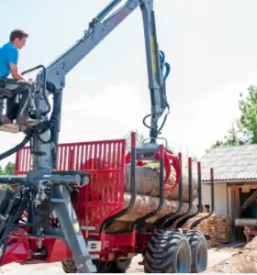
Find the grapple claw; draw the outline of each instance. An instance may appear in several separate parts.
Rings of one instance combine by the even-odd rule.
[[[165,151],[164,158],[165,176],[165,183],[167,183],[171,173],[171,167],[173,167],[175,171],[176,176],[175,183],[171,186],[164,185],[164,191],[169,191],[174,190],[179,183],[181,179],[182,174],[181,170],[181,166],[178,157],[173,154],[173,152],[167,149]]]
[[[164,151],[164,170],[165,174],[164,183],[164,190],[165,192],[174,190],[176,188],[180,181],[182,176],[180,163],[178,157],[173,154],[173,152],[166,148]],[[171,168],[172,166],[175,171],[175,183],[171,186],[167,185],[167,183],[172,172]],[[132,153],[128,152],[125,158],[125,162],[126,164],[130,164],[131,158],[131,154]],[[140,167],[141,167],[149,163],[147,162],[137,160],[136,165]],[[154,157],[154,158],[158,162],[160,158],[159,153],[156,153]]]

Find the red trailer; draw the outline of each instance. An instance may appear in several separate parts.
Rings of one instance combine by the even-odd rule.
[[[63,173],[73,171],[78,173],[87,173],[90,177],[90,182],[70,190],[70,196],[80,224],[74,224],[74,228],[81,230],[86,241],[90,253],[99,272],[121,273],[126,271],[134,255],[142,253],[144,257],[143,264],[147,273],[167,273],[202,272],[207,266],[207,241],[199,231],[187,230],[182,231],[176,226],[166,226],[175,217],[172,211],[165,219],[159,219],[154,225],[151,231],[147,231],[142,227],[145,220],[155,215],[161,208],[164,201],[165,190],[172,189],[180,182],[181,174],[179,174],[181,162],[181,153],[178,159],[170,151],[166,152],[161,144],[155,154],[156,161],[160,162],[160,203],[159,208],[134,222],[131,232],[106,233],[106,231],[117,218],[128,213],[133,206],[136,194],[135,169],[136,165],[145,165],[140,159],[140,149],[135,149],[135,133],[132,133],[131,152],[126,155],[126,141],[123,139],[61,144],[58,147],[57,171]],[[2,258],[2,264],[17,262],[21,264],[32,264],[46,262],[62,262],[64,271],[68,273],[76,272],[76,270],[69,247],[65,242],[60,230],[57,230],[60,226],[54,213],[49,213],[49,229],[47,233],[41,232],[36,224],[30,224],[29,215],[29,208],[8,238],[6,249]],[[15,169],[15,174],[18,178],[25,175],[32,167],[32,160],[29,147],[25,147],[16,154]],[[131,162],[131,204],[124,210],[125,168],[125,164]],[[173,165],[178,173],[178,179],[174,186],[167,188],[164,178],[169,174],[169,170],[164,167],[170,167]],[[189,158],[189,188],[192,188],[192,173],[191,158]],[[101,224],[99,232],[95,231],[95,227]],[[188,213],[184,213],[179,219],[183,218]],[[200,165],[197,170],[200,176]],[[59,203],[53,199],[52,203]]]

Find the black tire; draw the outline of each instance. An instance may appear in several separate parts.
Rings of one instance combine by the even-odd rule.
[[[191,230],[193,231],[188,231],[184,232],[187,238],[190,245],[191,249],[192,260],[191,273],[199,273],[204,271],[207,269],[208,261],[208,245],[206,240],[203,234],[197,231]]]
[[[132,259],[122,259],[118,260],[105,262],[101,261],[97,261],[95,260],[93,261],[96,266],[97,269],[97,273],[125,273],[126,271],[129,267],[131,263]],[[62,262],[62,266],[65,273],[76,273],[77,269],[76,268],[75,263],[73,259],[67,259]]]
[[[73,259],[68,258],[63,261],[62,262],[62,267],[64,272],[67,273],[76,273],[77,271],[77,269],[75,263]]]
[[[105,262],[103,261],[94,261],[95,266],[96,264],[97,269],[97,273],[125,273],[126,271],[129,267],[131,263],[132,259],[121,259],[117,260]]]
[[[191,267],[191,250],[187,239],[183,233],[178,230],[172,231],[160,231],[153,235],[150,240],[147,246],[145,251],[144,262],[145,262],[144,271],[146,273],[190,273]]]
[[[117,272],[115,273],[125,273],[130,266],[132,261],[132,258],[128,258],[130,259],[124,259],[116,260],[115,263],[116,267],[115,268]]]

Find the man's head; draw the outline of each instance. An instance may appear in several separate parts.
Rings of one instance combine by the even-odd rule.
[[[12,31],[10,35],[10,42],[13,43],[13,44],[16,48],[21,49],[24,45],[25,47],[26,40],[28,36],[28,34],[23,31],[19,29],[16,29]]]

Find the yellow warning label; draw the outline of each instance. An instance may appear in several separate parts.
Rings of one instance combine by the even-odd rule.
[[[74,225],[73,223],[73,227],[76,232],[79,233],[80,231],[79,223],[75,223]]]
[[[152,63],[154,74],[156,74],[156,63],[155,48],[154,38],[155,37],[151,36],[151,47],[152,59]]]

